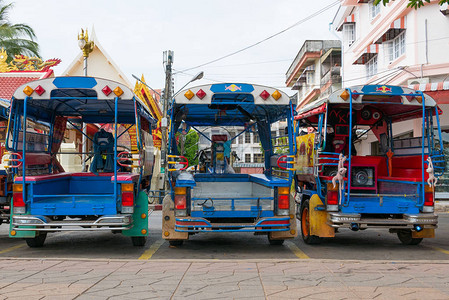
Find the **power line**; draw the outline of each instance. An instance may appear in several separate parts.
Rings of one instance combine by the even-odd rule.
[[[305,18],[286,28],[270,36],[248,46],[238,50],[226,55],[210,61],[193,67],[182,70],[183,71],[187,71],[205,66],[224,59],[237,54],[254,47],[281,34],[307,21],[321,14],[336,5],[340,3],[340,1],[335,1],[329,5],[319,10]]]

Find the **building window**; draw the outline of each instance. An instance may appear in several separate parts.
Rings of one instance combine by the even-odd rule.
[[[352,45],[355,41],[355,24],[353,23],[348,23],[343,25],[343,31],[344,43],[346,47],[348,47]]]
[[[238,138],[238,142],[241,146],[243,143],[243,134],[241,134]]]
[[[263,155],[260,153],[255,153],[254,156],[254,162],[257,163],[262,163],[263,161]]]
[[[251,134],[249,132],[245,132],[245,143],[251,143]]]
[[[377,74],[377,55],[375,55],[372,59],[367,62],[365,66],[366,66],[366,70],[367,78],[370,78],[376,74]]]
[[[405,32],[403,32],[391,41],[384,43],[385,44],[387,59],[388,62],[391,62],[395,60],[404,54],[406,49],[405,46]]]
[[[230,140],[232,140],[231,144],[232,142],[232,144],[236,144],[236,139],[232,139],[236,136],[236,133],[232,131],[230,133]]]
[[[251,154],[247,154],[249,153],[245,154],[245,163],[251,163]]]
[[[307,71],[306,74],[306,82],[307,86],[311,87],[312,86],[314,85],[314,81],[315,77],[314,79],[315,72],[313,71]]]
[[[369,2],[369,10],[370,18],[373,19],[380,13],[380,5],[374,5],[374,1],[373,0]]]
[[[255,144],[260,142],[260,138],[258,134],[257,133],[253,133],[253,143],[255,143]]]

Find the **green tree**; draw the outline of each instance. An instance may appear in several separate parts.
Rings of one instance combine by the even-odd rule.
[[[432,1],[430,0],[409,0],[407,7],[411,7],[417,9],[425,5],[425,3],[429,3]],[[384,6],[390,2],[390,0],[375,0],[373,4],[377,5],[381,2],[382,2]],[[449,0],[440,0],[439,3],[439,5],[446,4],[444,3],[449,3]]]
[[[198,146],[199,136],[197,132],[192,129],[185,135],[184,154],[181,153],[181,144],[180,139],[181,141],[182,136],[180,133],[176,133],[176,137],[178,141],[177,146],[178,150],[178,154],[179,153],[187,158],[189,162],[189,166],[194,166],[198,164],[198,159],[194,159],[198,151]]]
[[[8,56],[8,62],[11,61],[14,55],[23,54],[23,55],[40,57],[39,52],[39,46],[37,42],[35,42],[36,36],[34,30],[29,25],[23,24],[11,24],[8,18],[9,12],[13,6],[13,3],[5,4],[3,0],[0,0],[0,48],[4,48]]]

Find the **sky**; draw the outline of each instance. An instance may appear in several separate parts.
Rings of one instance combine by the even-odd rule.
[[[58,58],[62,60],[61,64],[54,68],[56,75],[61,75],[80,52],[77,43],[77,36],[81,28],[94,29],[98,40],[108,54],[133,84],[132,73],[139,77],[143,73],[148,84],[155,88],[163,88],[165,77],[163,63],[163,51],[168,50],[174,51],[175,91],[179,89],[200,71],[204,71],[204,78],[191,84],[195,85],[220,82],[244,82],[267,85],[281,88],[285,87],[285,74],[306,39],[338,39],[336,35],[328,30],[338,8],[337,4],[317,16],[281,34],[245,51],[200,68],[179,72],[222,57],[263,40],[272,35],[285,29],[319,10],[337,1],[333,0],[310,1],[306,0],[228,0],[224,1],[212,0],[126,0],[84,0],[72,1],[50,0],[16,0],[9,17],[13,23],[26,23],[35,30],[43,59]],[[290,94],[295,93],[289,89],[282,89]]]

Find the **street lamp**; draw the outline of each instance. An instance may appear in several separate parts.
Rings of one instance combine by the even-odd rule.
[[[192,82],[203,78],[204,74],[204,72],[202,71],[198,73],[188,82],[180,89],[174,94],[173,98],[189,84]]]
[[[84,65],[83,70],[84,76],[87,76],[87,60],[89,56],[89,54],[93,51],[94,47],[94,43],[93,41],[89,41],[87,28],[85,31],[81,28],[81,34],[78,34],[78,45],[81,50],[82,50],[84,59]],[[83,122],[82,127],[83,134],[82,137],[82,171],[85,171],[86,167],[87,140],[86,135],[87,137],[87,128],[85,124]]]
[[[94,48],[94,43],[93,41],[89,41],[87,28],[85,31],[81,28],[81,34],[78,34],[78,45],[81,50],[82,50],[84,58],[84,69],[83,67],[84,72],[84,76],[87,76],[87,59]]]

